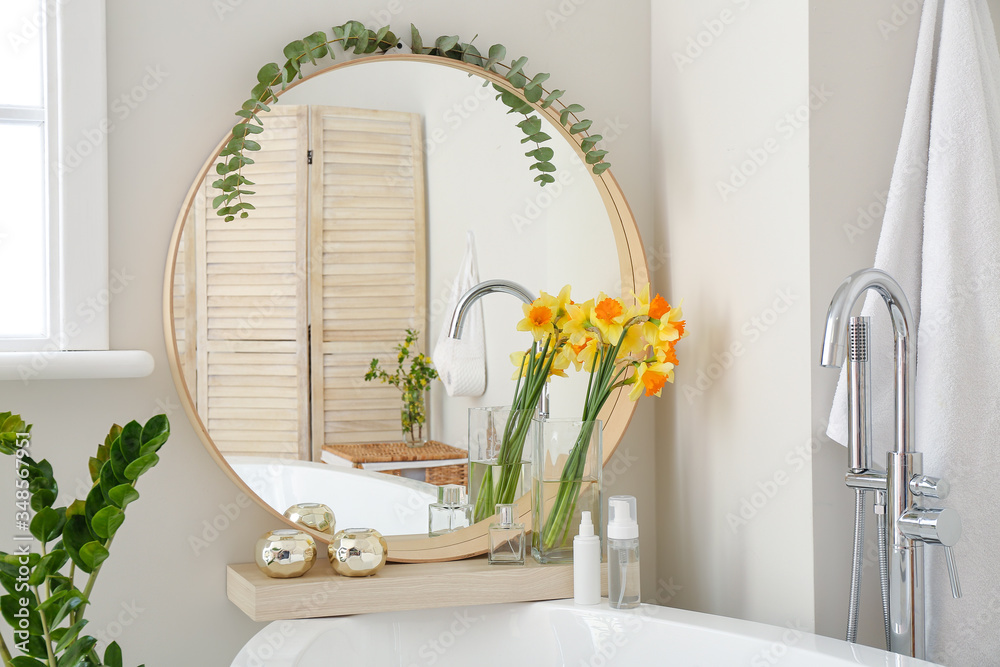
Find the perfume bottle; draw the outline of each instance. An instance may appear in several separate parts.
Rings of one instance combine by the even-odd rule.
[[[467,503],[467,499],[464,487],[458,485],[450,484],[440,487],[439,496],[439,502],[428,505],[429,525],[428,535],[432,537],[449,533],[472,524],[473,512],[473,507]]]
[[[525,539],[524,523],[514,523],[514,504],[496,504],[496,510],[499,515],[499,522],[490,524],[489,529],[489,543],[488,562],[492,565],[524,565]]]

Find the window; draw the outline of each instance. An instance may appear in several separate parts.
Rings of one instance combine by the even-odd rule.
[[[30,351],[48,353],[72,350],[108,350],[108,307],[113,296],[108,285],[105,20],[103,0],[71,3],[60,0],[5,0],[0,6],[0,64],[6,80],[0,91],[0,284],[5,304],[0,314],[0,351]]]

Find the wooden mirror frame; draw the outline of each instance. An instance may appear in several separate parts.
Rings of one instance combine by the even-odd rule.
[[[206,449],[233,482],[279,521],[300,528],[262,500],[235,472],[218,450],[199,414],[182,372],[174,325],[173,311],[175,266],[182,233],[197,190],[213,168],[219,154],[228,140],[228,135],[210,155],[196,177],[184,200],[172,234],[165,271],[163,313],[166,344],[171,373],[185,411]],[[606,208],[616,244],[621,275],[621,293],[637,292],[649,282],[648,264],[635,219],[622,191],[609,169],[598,175],[591,174]],[[471,526],[443,536],[409,535],[386,536],[389,560],[397,562],[425,562],[455,560],[483,554],[488,550],[488,518]],[[320,69],[289,85],[286,91],[304,81],[337,69],[355,66],[370,61],[403,60],[451,67],[488,80],[523,98],[520,91],[512,87],[502,76],[460,61],[439,56],[392,53],[355,58]],[[626,389],[620,388],[612,394],[601,413],[603,421],[603,460],[605,465],[617,449],[638,404],[628,400]],[[539,103],[533,103],[537,113],[545,116],[583,160],[584,154],[576,137],[560,122],[559,115],[552,107],[542,108]],[[532,521],[530,494],[526,494],[517,500],[517,518],[530,530]],[[307,529],[320,543],[329,543],[329,536]]]

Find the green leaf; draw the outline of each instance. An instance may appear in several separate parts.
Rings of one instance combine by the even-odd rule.
[[[535,177],[534,182],[541,182],[542,186],[546,185],[544,184],[555,182],[555,177],[550,174],[546,173],[542,173]]]
[[[611,165],[607,162],[601,162],[593,166],[592,170],[595,175],[599,175],[608,169]]]
[[[536,169],[542,172],[552,172],[556,171],[556,167],[550,162],[536,162],[529,167],[529,169]]]
[[[307,53],[314,64],[316,59],[324,57],[327,55],[334,55],[327,49],[327,38],[325,33],[321,31],[316,31],[303,39]]]
[[[271,86],[280,78],[280,69],[278,65],[272,62],[264,65],[257,73],[257,81],[265,86]]]
[[[391,31],[389,26],[382,26],[376,33],[376,37],[375,37],[377,49],[383,52],[385,52],[396,47],[399,42],[398,38]]]
[[[101,509],[108,505],[108,500],[99,485],[95,485],[91,489],[85,501],[85,517],[93,533],[93,528],[92,524],[93,518]]]
[[[524,86],[525,90],[531,89],[536,87],[540,87],[542,83],[543,83],[550,78],[550,74],[546,73],[538,73]]]
[[[30,531],[33,536],[41,542],[46,543],[58,537],[65,522],[65,513],[57,511],[50,507],[44,507],[35,514],[30,523]]]
[[[535,116],[531,116],[516,125],[527,135],[534,135],[541,131],[541,119]]]
[[[525,153],[526,156],[534,158],[539,161],[550,161],[554,155],[554,149],[547,147],[540,147]]]
[[[135,480],[158,463],[159,459],[158,455],[152,453],[140,457],[135,461],[128,465],[125,471],[126,478],[130,480]]]
[[[80,667],[87,655],[98,641],[93,637],[87,635],[76,640],[59,659],[57,663],[57,667]]]
[[[0,612],[9,625],[14,628],[20,627],[20,621],[24,619],[24,609],[27,609],[27,630],[30,634],[41,635],[43,630],[40,617],[36,610],[37,605],[34,594],[29,591],[25,591],[15,595],[6,595],[0,598]],[[27,600],[29,604],[25,607],[20,606],[21,600]]]
[[[570,116],[573,114],[577,114],[585,110],[585,108],[578,104],[570,104],[560,112],[560,120],[561,124],[565,125],[569,123]]]
[[[110,501],[120,508],[124,510],[126,506],[139,498],[139,492],[130,484],[126,483],[111,488],[108,494]]]
[[[140,455],[142,426],[137,421],[133,420],[128,423],[124,428],[120,438],[121,450],[127,463],[133,461]],[[238,175],[234,174],[225,180],[238,184]]]
[[[165,414],[158,414],[149,419],[143,427],[140,440],[141,444],[140,451],[140,455],[155,453],[166,441],[169,437],[170,433],[170,427],[168,419]]]
[[[49,575],[58,572],[68,560],[68,555],[64,549],[59,549],[51,552],[42,557],[29,578],[28,583],[32,586],[41,586]]]
[[[597,134],[593,134],[581,140],[581,147],[584,152],[588,152],[592,150],[596,145],[599,141],[603,140],[602,135]]]
[[[522,73],[519,72],[515,73],[508,73],[506,77],[509,83],[514,87],[519,89],[524,87],[528,81],[526,77]]]
[[[435,48],[443,55],[455,48],[459,41],[459,36],[455,35],[456,36],[444,36],[438,37],[435,43]]]
[[[49,621],[52,626],[60,624],[69,614],[87,600],[79,590],[74,588],[66,592],[66,596],[64,600],[56,613],[51,617]]]
[[[572,125],[570,128],[570,134],[577,134],[585,131],[589,129],[592,124],[592,120],[586,119]]]
[[[40,613],[45,613],[50,620],[53,616],[50,612],[62,605],[69,594],[65,589],[54,593],[48,598],[39,604],[37,608]]]
[[[509,81],[512,76],[519,74],[524,66],[528,61],[528,57],[522,57],[512,62],[510,69],[507,73],[506,77]]]
[[[82,546],[79,552],[80,559],[88,566],[90,572],[99,567],[110,555],[106,547],[97,541],[90,541]]]
[[[57,496],[56,490],[46,488],[33,491],[30,504],[33,510],[37,512],[41,511],[43,508],[50,507],[55,503]]]
[[[122,476],[120,479],[116,474],[113,467],[113,463],[109,461],[102,467],[99,485],[103,493],[105,493],[109,502],[115,502],[109,492],[116,487],[126,482],[124,475],[124,466],[122,469]]]
[[[124,521],[125,517],[124,513],[118,508],[113,506],[106,506],[95,514],[91,522],[91,527],[92,531],[97,537],[105,540],[109,539],[113,536]]]
[[[106,667],[122,667],[122,652],[117,642],[112,641],[108,646],[105,652],[103,661]]]
[[[26,656],[19,656],[12,658],[11,663],[12,667],[46,667],[46,664],[34,658]]]
[[[562,96],[565,92],[564,90],[552,90],[546,97],[544,101],[542,101],[541,106],[543,108],[547,108],[551,106],[558,98]]]
[[[283,48],[283,54],[288,60],[285,66],[290,65],[301,79],[301,59],[306,56],[306,48],[303,40],[295,40]]]
[[[536,87],[532,88],[524,88],[524,96],[527,101],[531,103],[536,103],[540,100],[542,95],[544,91],[541,87]]]
[[[531,141],[535,143],[542,143],[551,139],[551,137],[547,133],[541,132],[537,133],[525,138],[522,142],[523,143],[526,141]]]
[[[65,549],[78,568],[89,574],[93,568],[81,557],[80,550],[84,545],[93,542],[94,538],[90,530],[85,516],[77,515],[69,516],[63,531],[63,540]]]
[[[588,152],[585,156],[585,160],[587,164],[595,164],[601,161],[605,155],[609,152],[605,150],[593,150]]]
[[[464,43],[460,45],[461,51],[461,58],[463,61],[474,65],[481,66],[484,61],[484,59],[479,51],[474,45]]]
[[[57,654],[66,648],[78,635],[81,630],[88,622],[85,618],[81,620],[68,628],[65,631],[58,640],[53,652]]]
[[[487,71],[497,72],[496,64],[501,61],[506,57],[506,48],[500,44],[493,44],[488,51],[488,59],[483,66]]]
[[[425,53],[421,37],[417,28],[411,22],[411,53],[420,54]]]

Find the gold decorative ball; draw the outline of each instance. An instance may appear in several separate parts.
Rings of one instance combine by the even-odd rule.
[[[342,530],[336,533],[328,548],[329,560],[334,571],[342,576],[361,577],[373,575],[386,564],[388,550],[386,542],[382,535],[374,529],[358,528]]]
[[[331,508],[324,504],[318,503],[298,503],[285,510],[284,516],[295,523],[322,533],[334,535],[336,522],[335,516]]]
[[[258,566],[267,576],[275,578],[292,578],[302,576],[311,569],[315,562],[317,553],[314,539],[303,531],[292,529],[280,529],[267,532],[256,542],[255,559]]]

